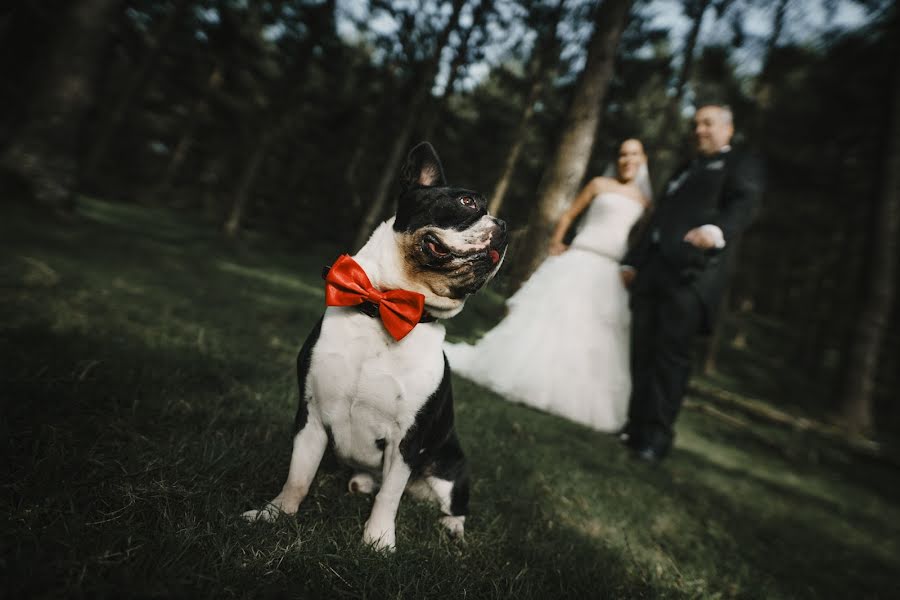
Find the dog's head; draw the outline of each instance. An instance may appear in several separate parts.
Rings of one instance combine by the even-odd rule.
[[[439,158],[431,145],[424,141],[412,149],[401,173],[401,189],[393,228],[403,260],[407,279],[425,292],[427,309],[438,317],[451,317],[461,310],[466,298],[486,284],[498,271],[507,250],[506,223],[487,214],[485,198],[479,192],[447,185]]]

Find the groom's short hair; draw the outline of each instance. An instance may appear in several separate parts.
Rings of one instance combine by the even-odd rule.
[[[727,103],[714,101],[708,101],[706,102],[698,103],[695,108],[695,114],[703,108],[712,107],[720,109],[724,121],[729,124],[734,125],[734,117],[732,109]]]

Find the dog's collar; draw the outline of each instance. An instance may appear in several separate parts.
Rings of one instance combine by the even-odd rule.
[[[357,309],[364,314],[372,318],[379,317],[379,308],[377,304],[369,301],[365,301],[360,304],[356,305]],[[422,314],[419,323],[429,323],[437,321],[437,318],[426,310]],[[330,266],[324,266],[321,275],[325,280],[331,268]]]
[[[379,308],[377,304],[369,301],[365,301],[355,307],[364,314],[370,317],[379,317]],[[428,323],[437,321],[438,319],[434,316],[426,311],[424,311],[418,323]]]

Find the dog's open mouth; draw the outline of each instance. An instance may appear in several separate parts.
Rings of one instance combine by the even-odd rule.
[[[475,252],[465,254],[461,254],[452,250],[434,235],[429,233],[425,235],[422,241],[422,247],[424,252],[432,258],[438,261],[446,261],[453,257],[487,256],[492,264],[497,264],[501,258],[501,253],[496,249],[488,246]]]
[[[423,250],[432,257],[439,260],[445,260],[451,257],[452,253],[449,248],[442,243],[432,234],[425,235],[422,243],[423,247]]]

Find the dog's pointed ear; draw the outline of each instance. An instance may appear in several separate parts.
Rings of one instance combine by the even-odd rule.
[[[410,151],[406,163],[401,170],[401,187],[404,191],[414,186],[445,186],[446,182],[444,172],[439,157],[431,144],[427,142],[421,142]]]

